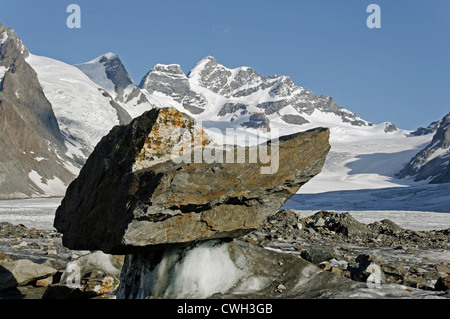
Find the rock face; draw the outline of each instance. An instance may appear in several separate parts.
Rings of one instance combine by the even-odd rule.
[[[428,127],[420,127],[415,130],[416,131],[411,132],[411,135],[416,136],[421,136],[433,133],[435,133],[437,129],[439,126],[440,121],[438,120],[436,121],[434,121],[427,126]]]
[[[282,137],[277,141],[270,141],[264,146],[271,150],[270,165],[266,157],[253,162],[251,155],[266,149],[262,145],[244,148],[228,147],[228,152],[220,153],[221,148],[213,149],[208,140],[192,118],[172,108],[150,110],[126,126],[116,126],[96,147],[77,178],[68,188],[66,195],[56,213],[54,225],[59,232],[63,233],[63,242],[68,248],[101,250],[108,253],[125,254],[156,246],[160,248],[172,244],[186,244],[197,240],[236,237],[258,228],[269,215],[273,214],[304,184],[321,171],[329,148],[329,130],[322,128]],[[214,153],[223,155],[222,159],[228,159],[230,154],[236,159],[245,151],[245,162],[210,161],[206,155]],[[182,150],[189,150],[193,141],[196,146],[192,150],[193,159],[186,157],[181,162],[179,155]],[[204,157],[197,162],[198,151]]]
[[[432,140],[429,145],[422,150],[415,156],[411,160],[398,174],[401,179],[411,175],[415,181],[420,181],[429,179],[431,184],[446,183],[450,182],[450,112],[440,121]]]
[[[198,114],[204,112],[207,105],[207,102],[203,96],[199,93],[194,91],[191,87],[188,79],[179,66],[175,64],[167,65],[156,64],[147,74],[142,80],[139,86],[151,93],[156,92],[160,92],[168,96],[170,96],[187,110],[193,114]]]
[[[27,197],[34,195],[41,195],[45,193],[55,196],[63,194],[52,193],[52,189],[68,184],[75,176],[67,167],[76,167],[75,163],[66,156],[67,149],[60,131],[52,106],[45,96],[35,71],[26,61],[29,52],[15,32],[0,25],[0,165],[0,199]]]

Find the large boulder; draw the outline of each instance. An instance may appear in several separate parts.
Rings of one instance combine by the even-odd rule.
[[[78,176],[68,188],[65,197],[56,212],[54,227],[63,234],[63,244],[72,249],[102,250],[107,253],[127,254],[156,246],[160,248],[175,244],[186,244],[198,240],[240,236],[259,227],[270,215],[275,213],[304,184],[321,171],[329,148],[329,129],[321,128],[294,134],[251,147],[228,146],[221,148],[212,145],[202,130],[193,119],[173,108],[164,108],[148,111],[125,126],[116,126],[98,144]],[[255,161],[253,154],[266,154]],[[238,157],[245,153],[245,157]]]

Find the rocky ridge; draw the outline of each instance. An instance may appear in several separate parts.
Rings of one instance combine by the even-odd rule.
[[[372,124],[361,119],[355,114],[337,105],[331,97],[317,96],[307,89],[296,85],[289,77],[277,75],[266,77],[262,76],[249,67],[241,67],[234,69],[229,69],[218,63],[214,57],[209,56],[202,59],[186,76],[177,64],[166,65],[160,64],[156,65],[145,75],[140,84],[141,89],[157,99],[155,93],[162,94],[172,99],[192,115],[210,114],[212,110],[217,110],[216,114],[211,115],[219,117],[221,121],[234,121],[238,119],[245,119],[241,126],[249,128],[266,128],[271,126],[271,120],[266,117],[275,114],[287,125],[293,125],[300,126],[309,122],[303,115],[310,115],[316,110],[338,116],[342,122],[357,126],[368,126]]]
[[[400,178],[410,177],[417,181],[429,180],[430,183],[438,184],[450,182],[450,112],[438,124],[431,142],[423,149],[411,159],[397,175]],[[433,124],[429,126],[433,127]]]
[[[26,60],[29,55],[29,51],[14,31],[0,24],[0,132],[0,193],[0,198],[4,199],[13,198],[24,198],[34,195],[58,195],[58,188],[67,184],[74,178],[73,167],[76,171],[77,164],[70,158],[66,156],[67,149],[56,118],[51,105],[44,94],[36,73]]]

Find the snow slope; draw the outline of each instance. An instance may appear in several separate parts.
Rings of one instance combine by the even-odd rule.
[[[303,187],[300,193],[318,193],[334,191],[368,189],[375,189],[397,187],[405,187],[414,184],[411,180],[398,178],[394,175],[399,172],[403,165],[425,144],[431,139],[431,135],[419,136],[411,136],[405,131],[399,131],[388,133],[384,133],[382,124],[371,127],[354,129],[347,127],[337,126],[331,127],[331,148],[322,172]]]
[[[149,103],[145,96],[131,78],[127,72],[119,57],[113,53],[109,52],[90,61],[84,63],[73,65],[84,73],[95,83],[107,91],[111,95],[115,102],[119,104],[133,119],[148,110],[155,107]]]
[[[52,105],[54,113],[57,118],[61,131],[66,140],[66,145],[69,150],[67,155],[79,161],[83,162],[92,151],[101,138],[107,134],[114,126],[120,124],[120,120],[116,110],[111,104],[111,97],[105,93],[103,89],[93,82],[82,72],[78,68],[50,58],[30,54],[27,61],[37,73],[45,95]]]
[[[108,79],[103,63],[100,62],[101,56],[83,64],[74,65],[78,68],[84,73],[95,83],[106,90],[111,94],[111,93],[115,92],[115,86],[112,80]],[[110,52],[102,56],[108,59],[112,59],[116,55]]]

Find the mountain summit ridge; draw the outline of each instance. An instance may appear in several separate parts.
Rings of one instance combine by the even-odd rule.
[[[343,123],[348,123],[355,126],[369,126],[373,125],[350,111],[337,105],[332,97],[318,96],[306,88],[296,85],[288,76],[280,75],[262,76],[251,67],[243,66],[231,69],[219,64],[213,56],[207,56],[198,62],[186,75],[178,64],[156,64],[143,78],[140,83],[140,88],[149,95],[160,95],[170,98],[181,110],[187,111],[194,116],[209,118],[214,115],[217,121],[224,122],[231,122],[242,118],[241,126],[254,129],[271,128],[271,121],[270,116],[274,115],[288,125],[300,127],[304,124],[311,122],[304,116],[311,116],[316,110],[338,116]]]

